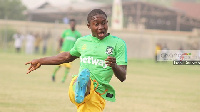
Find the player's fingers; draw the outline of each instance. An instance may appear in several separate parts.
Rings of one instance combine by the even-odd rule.
[[[104,61],[108,62],[112,62],[112,59],[107,59]]]
[[[109,60],[111,61],[107,61],[104,63],[115,63],[115,61]]]
[[[113,64],[110,62],[105,63],[108,65],[106,66],[111,66]]]
[[[117,58],[109,56],[108,56],[107,59],[112,59],[113,60]]]
[[[116,60],[108,60],[104,63],[116,63]]]
[[[106,60],[116,60],[116,58],[112,57],[107,57]]]
[[[110,56],[109,56],[106,58],[114,58]]]
[[[36,66],[30,66],[27,73],[28,74],[33,71],[40,67],[41,66],[39,62]]]
[[[25,74],[29,74],[31,72],[29,71]]]
[[[106,61],[105,64],[110,64],[110,61]]]
[[[109,64],[107,64],[107,66],[112,66]]]
[[[26,73],[28,74],[32,71],[30,70]]]
[[[30,64],[31,64],[31,60],[30,62],[25,63],[25,65]]]
[[[109,55],[106,59],[107,60],[109,60],[113,57],[110,56]]]
[[[32,67],[32,64],[28,69],[29,71]]]
[[[106,61],[110,60],[108,59],[108,58],[104,60]]]
[[[116,63],[114,62],[107,62],[104,64],[107,64],[107,66],[114,67],[116,66]]]
[[[29,70],[30,72],[29,73],[35,70],[37,68],[33,67]]]
[[[108,64],[107,66],[111,67],[115,67],[115,65],[113,64]]]
[[[27,74],[28,74],[34,70],[32,69],[28,71]]]

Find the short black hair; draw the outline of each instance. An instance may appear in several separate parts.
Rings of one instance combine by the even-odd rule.
[[[105,15],[106,19],[107,17],[107,16],[105,12],[100,9],[94,9],[88,14],[87,19],[88,24],[92,19],[92,17],[98,15],[98,14],[102,14]]]
[[[75,22],[75,19],[70,19],[70,22],[73,21]]]

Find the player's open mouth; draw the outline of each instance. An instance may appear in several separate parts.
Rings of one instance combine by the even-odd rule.
[[[101,32],[99,33],[98,34],[99,37],[104,37],[105,36],[105,32]]]

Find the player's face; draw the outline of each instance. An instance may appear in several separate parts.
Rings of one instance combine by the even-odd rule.
[[[70,24],[70,26],[73,32],[75,29],[75,21],[71,21]]]
[[[93,37],[97,37],[98,39],[102,39],[106,37],[108,28],[107,22],[108,23],[106,16],[102,14],[97,14],[99,15],[93,16],[93,19],[89,21],[91,22],[88,24],[88,28],[90,28],[92,33]]]

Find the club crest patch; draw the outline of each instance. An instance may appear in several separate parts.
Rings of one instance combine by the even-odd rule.
[[[85,43],[82,47],[82,51],[83,50],[87,49],[87,45]]]
[[[105,54],[106,53],[108,55],[112,55],[113,53],[113,47],[109,46],[107,46]]]

